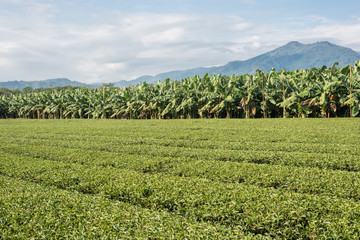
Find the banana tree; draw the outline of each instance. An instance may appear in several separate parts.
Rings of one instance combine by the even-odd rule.
[[[7,96],[3,95],[4,96],[0,96],[0,118],[5,118],[9,116],[9,106],[10,100]]]
[[[269,73],[261,72],[262,92],[262,101],[261,108],[263,112],[263,117],[266,118],[272,116],[276,116],[279,111],[277,104],[277,100],[280,99],[280,95],[284,92],[281,89],[281,85],[280,76],[278,72],[277,74],[274,68],[272,68],[272,69]]]
[[[249,119],[251,115],[250,115],[251,113],[253,117],[255,117],[257,110],[256,102],[260,101],[259,100],[258,95],[259,97],[259,87],[256,76],[254,76],[246,74],[244,77],[245,78],[245,82],[240,89],[241,92],[245,92],[247,94],[242,95],[240,102],[240,109],[244,109],[245,111],[245,119]]]
[[[88,103],[88,95],[83,91],[79,89],[78,89],[67,96],[67,104],[65,108],[64,115],[67,116],[71,116],[71,118],[75,118],[79,117],[80,119],[84,118],[86,110],[87,110],[89,104]],[[60,104],[56,107],[61,109],[63,106],[60,100],[55,103]]]
[[[64,119],[64,112],[66,109],[70,101],[69,102],[69,97],[70,93],[67,91],[61,90],[59,91],[55,90],[51,97],[52,97],[51,105],[49,107],[49,112],[51,112],[54,116],[54,118]]]
[[[327,69],[324,67],[317,72],[316,76],[317,80],[314,84],[315,88],[315,95],[312,99],[312,102],[316,102],[320,107],[322,117],[330,117],[332,111],[337,117],[337,111],[338,109],[340,96],[343,92],[345,88],[342,81],[337,77],[339,69],[335,67],[336,65],[335,63],[331,68]]]
[[[276,106],[278,106],[282,105],[278,103],[283,102],[284,102],[287,97],[289,93],[290,86],[289,75],[291,75],[291,73],[287,72],[283,69],[282,69],[281,73],[279,73],[277,77],[278,81],[278,90],[279,88],[281,89],[280,92],[281,97],[278,98],[276,102],[277,102]],[[287,117],[286,105],[284,104],[280,107],[282,107],[282,117],[285,118]]]
[[[198,113],[197,108],[198,110],[199,99],[201,96],[200,88],[201,84],[201,79],[197,76],[192,77],[194,78],[189,78],[185,79],[182,81],[180,86],[178,87],[176,92],[172,92],[172,95],[176,96],[175,100],[180,98],[182,100],[179,100],[176,108],[175,111],[183,117],[187,116],[188,119],[195,117]],[[171,102],[173,104],[177,102],[170,100],[170,104]]]
[[[226,111],[226,118],[230,119],[235,112],[236,110],[236,103],[240,102],[241,97],[245,96],[244,95],[238,87],[237,84],[237,78],[235,74],[234,74],[230,77],[221,76],[217,82],[215,82],[215,91],[218,95],[219,100],[215,106],[211,109],[210,113],[214,113],[218,116],[222,111]]]
[[[112,108],[110,100],[110,91],[112,90],[108,90],[106,87],[102,87],[104,88],[98,89],[93,94],[91,115],[96,119],[101,118],[107,118],[109,114],[110,116],[111,114],[111,110]]]
[[[349,75],[348,82],[348,87],[349,85],[348,91],[348,95],[346,96],[346,100],[344,104],[345,105],[349,106],[350,117],[355,117],[359,115],[360,109],[360,61],[357,61],[354,66],[353,68],[349,66],[349,72],[348,77]]]
[[[311,101],[311,91],[313,90],[313,86],[309,83],[312,81],[305,82],[307,81],[307,73],[304,71],[300,71],[296,70],[287,74],[285,78],[286,80],[282,83],[283,87],[283,91],[286,91],[285,88],[289,89],[289,93],[286,97],[286,92],[283,92],[283,101],[277,104],[279,106],[288,111],[290,115],[304,118],[313,112],[312,111],[311,107],[314,101]],[[284,118],[284,111],[283,116]]]

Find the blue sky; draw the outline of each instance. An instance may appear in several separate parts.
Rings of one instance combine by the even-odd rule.
[[[64,77],[83,82],[113,82],[133,79],[142,75],[153,75],[167,71],[205,66],[223,65],[230,61],[247,59],[266,52],[294,40],[304,43],[311,43],[325,40],[360,51],[360,1],[308,0],[275,0],[271,1],[259,0],[156,0],[152,1],[136,0],[0,0],[0,81],[19,80],[41,80],[51,78]]]

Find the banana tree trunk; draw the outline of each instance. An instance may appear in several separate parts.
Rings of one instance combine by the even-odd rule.
[[[265,102],[264,97],[264,84],[263,73],[262,76],[262,98],[263,112],[263,117],[266,118]]]
[[[283,101],[285,101],[285,91],[284,82],[282,83],[283,97]],[[286,118],[286,108],[287,107],[283,106],[283,118]]]
[[[352,93],[352,68],[350,65],[350,97]],[[350,118],[354,117],[352,115],[352,105],[350,102]]]
[[[286,109],[284,105],[283,110],[283,118],[286,118]]]
[[[231,114],[230,111],[227,111],[227,117],[225,118],[230,119],[231,118]]]
[[[248,95],[247,100],[245,103],[245,109],[246,115],[246,119],[249,119],[250,117],[250,105],[249,107],[250,101],[250,78],[251,77],[247,76],[247,91]]]

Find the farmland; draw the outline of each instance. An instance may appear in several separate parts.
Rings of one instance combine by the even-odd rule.
[[[61,120],[1,119],[0,125],[0,239],[58,238],[87,239],[91,238],[188,239],[206,238],[219,239],[270,239],[275,238],[298,239],[317,239],[321,238],[342,239],[355,239],[360,237],[360,118],[331,118],[327,119],[222,119],[158,120],[65,119]]]
[[[149,84],[145,82],[120,89],[114,87],[110,84],[105,84],[98,88],[75,88],[70,86],[62,88],[35,89],[19,90],[0,89],[0,118],[55,119],[72,118],[105,119],[173,119],[196,118],[276,118],[309,117],[313,118],[322,117],[358,117],[360,112],[360,61],[357,61],[354,66],[336,67],[336,63],[330,68],[326,67],[288,71],[283,70],[276,72],[274,68],[269,72],[263,72],[259,70],[253,75],[247,74],[243,75],[219,76],[206,74],[202,77],[197,75],[177,81],[167,79],[157,84]]]

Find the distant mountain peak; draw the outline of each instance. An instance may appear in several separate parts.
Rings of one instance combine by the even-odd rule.
[[[292,41],[290,42],[285,45],[284,46],[284,47],[289,46],[295,46],[299,47],[305,45],[297,41]]]
[[[336,46],[336,45],[328,41],[320,41],[314,44],[319,44],[332,46]]]

